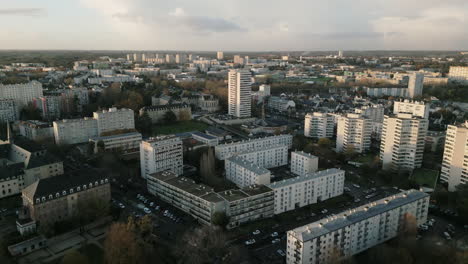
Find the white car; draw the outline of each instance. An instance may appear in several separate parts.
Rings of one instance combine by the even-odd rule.
[[[246,240],[245,245],[251,245],[255,243],[256,242],[255,239],[251,239],[247,241]]]
[[[252,232],[253,235],[257,235],[261,233],[260,230],[256,230]]]
[[[148,208],[146,206],[143,210],[146,214],[150,214],[151,212],[152,211]]]
[[[277,252],[280,256],[284,257],[285,255],[284,251],[282,249],[278,249]]]
[[[272,244],[275,244],[280,242],[281,240],[278,238],[272,240]]]
[[[325,209],[321,210],[322,215],[323,214],[325,214],[329,211],[326,209]]]
[[[356,188],[360,188],[360,185],[356,184],[354,184],[352,185]]]
[[[271,235],[271,237],[277,237],[278,235],[278,233],[277,232],[273,232]]]
[[[125,209],[125,205],[121,203],[119,203],[119,207],[122,209]]]

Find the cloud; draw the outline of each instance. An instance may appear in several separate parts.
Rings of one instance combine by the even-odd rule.
[[[181,8],[176,8],[176,9],[168,14],[171,16],[183,16],[185,15],[185,11]]]
[[[0,16],[8,16],[6,15],[15,16],[40,16],[45,14],[45,10],[41,8],[10,8],[6,9],[0,9]]]
[[[241,27],[237,24],[233,22],[226,20],[222,18],[211,17],[195,16],[184,16],[179,20],[182,24],[184,26],[192,29],[194,33],[219,32],[232,32],[236,31],[239,32],[243,32],[247,31],[246,29]]]

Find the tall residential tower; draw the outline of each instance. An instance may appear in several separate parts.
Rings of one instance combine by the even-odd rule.
[[[228,114],[240,118],[246,118],[251,117],[251,75],[250,71],[241,69],[239,70],[233,70],[229,71],[228,78]]]

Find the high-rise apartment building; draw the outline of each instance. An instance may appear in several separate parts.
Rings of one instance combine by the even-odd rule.
[[[422,96],[423,89],[424,75],[423,73],[412,73],[414,74],[410,75],[408,85],[408,96],[411,98]]]
[[[424,118],[407,113],[401,113],[394,115],[385,115],[382,131],[382,136],[380,148],[380,158],[382,162],[382,167],[384,170],[405,171],[411,171],[417,168],[420,168],[422,164],[423,155],[425,144],[425,139],[428,128],[428,119]]]
[[[357,108],[355,109],[355,113],[359,114],[364,117],[366,117],[372,121],[382,123],[384,118],[384,113],[385,107],[382,105],[371,105],[369,106],[362,106],[361,108]]]
[[[358,114],[348,114],[338,118],[337,127],[337,132],[336,149],[338,152],[345,151],[351,151],[359,153],[362,153],[369,150],[371,141],[372,127],[371,120],[361,116]]]
[[[173,135],[165,136],[153,138],[141,142],[140,149],[141,177],[146,178],[148,174],[169,170],[178,175],[183,175],[183,150],[182,141],[180,138]]]
[[[313,112],[315,113],[310,113],[305,116],[304,133],[305,137],[318,138],[329,138],[333,137],[334,133],[334,118],[332,114],[327,113]]]
[[[10,99],[14,101],[16,106],[16,116],[19,117],[20,110],[23,108],[35,98],[43,96],[43,91],[42,84],[37,81],[30,81],[32,82],[21,84],[12,84],[6,85],[0,84],[0,99]]]
[[[126,108],[118,109],[114,107],[107,110],[98,111],[93,113],[93,119],[97,120],[97,124],[98,134],[101,135],[102,133],[119,130],[130,130],[135,128],[134,115],[134,111]]]
[[[217,54],[217,60],[223,60],[224,59],[224,55],[223,51],[218,51]]]
[[[295,151],[291,153],[291,171],[292,173],[297,175],[302,176],[306,174],[316,172],[318,169],[318,157],[302,151]]]
[[[409,190],[404,192],[337,214],[289,231],[287,233],[286,264],[308,264],[337,263],[341,260],[349,257],[396,237],[407,224],[414,219],[418,225],[425,223],[427,219],[429,202],[429,194],[414,190]]]
[[[251,74],[249,70],[244,70],[230,70],[228,76],[228,114],[240,118],[247,118],[251,116]]]
[[[457,125],[449,125],[447,128],[442,166],[440,177],[441,181],[447,182],[449,191],[455,191],[456,185],[468,183],[468,121],[463,124]]]
[[[429,105],[426,105],[424,102],[420,101],[411,101],[406,99],[403,101],[395,101],[394,104],[393,110],[393,114],[397,114],[402,113],[410,114],[416,117],[426,118],[426,120],[429,116]]]

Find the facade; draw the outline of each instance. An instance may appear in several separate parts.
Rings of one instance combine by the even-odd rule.
[[[287,165],[288,163],[288,146],[279,144],[280,145],[275,145],[248,150],[237,156],[259,166],[265,168],[272,168]]]
[[[15,102],[13,99],[0,99],[0,123],[12,122],[18,120],[19,118],[18,113]]]
[[[218,51],[217,54],[217,60],[223,60],[224,59],[224,55],[223,51]]]
[[[316,172],[318,169],[318,157],[302,151],[301,152],[297,151],[295,151],[291,153],[291,172],[296,175],[303,176],[310,173]]]
[[[109,203],[111,199],[110,182],[105,176],[96,175],[91,173],[87,173],[77,176],[65,175],[39,180],[29,186],[22,191],[23,206],[27,209],[31,219],[40,225],[52,225],[57,222],[67,220],[79,213],[79,204],[85,203],[93,199],[99,199]]]
[[[213,216],[217,213],[224,213],[229,219],[228,228],[234,228],[241,224],[263,218],[273,217],[274,208],[273,190],[263,185],[255,186],[251,186],[241,189],[236,189],[215,193],[212,187],[201,184],[196,184],[193,180],[183,177],[179,177],[172,172],[168,171],[148,174],[147,182],[148,186],[148,192],[158,197],[195,218],[202,224],[213,225]]]
[[[238,187],[243,188],[254,184],[258,185],[262,184],[265,185],[269,184],[271,176],[270,171],[253,163],[241,158],[235,156],[225,160],[225,166],[226,178],[236,184]]]
[[[403,101],[395,101],[394,103],[393,112],[394,114],[405,113],[410,114],[416,117],[427,118],[425,119],[429,118],[429,105],[427,105],[423,102],[415,101],[411,101],[406,99]]]
[[[127,133],[107,136],[95,137],[89,139],[90,142],[94,143],[94,151],[95,153],[99,152],[99,142],[102,142],[103,146],[103,151],[111,151],[126,152],[124,153],[131,152],[138,152],[140,143],[142,140],[142,135],[137,132],[130,132],[132,133]]]
[[[20,135],[31,140],[38,141],[49,140],[53,140],[54,138],[54,130],[52,126],[48,123],[36,120],[29,120],[27,121],[21,121],[18,126],[19,126],[19,131]]]
[[[386,115],[384,119],[382,130],[382,136],[380,148],[380,158],[382,162],[382,167],[384,170],[405,171],[410,171],[421,167],[425,144],[425,139],[428,128],[429,121],[427,119],[405,113],[402,113],[390,116]]]
[[[284,112],[290,110],[295,110],[295,102],[292,100],[288,100],[288,99],[276,96],[271,96],[268,100],[268,108],[273,111],[277,111]]]
[[[250,71],[246,70],[230,70],[228,74],[228,114],[240,118],[247,118],[251,117],[251,75]]]
[[[134,111],[130,109],[122,108],[123,109],[118,109],[114,107],[107,110],[98,111],[93,113],[93,118],[97,121],[97,125],[98,135],[102,135],[103,133],[121,130],[130,130],[135,129],[134,116]]]
[[[411,98],[422,96],[424,80],[424,74],[422,73],[414,73],[409,77],[408,90],[408,96]]]
[[[53,122],[54,133],[55,143],[59,145],[64,144],[75,144],[88,142],[89,138],[95,137],[99,135],[97,122],[94,118],[86,117],[82,119],[66,119]]]
[[[429,195],[419,191],[413,190],[410,190],[373,202],[309,224],[289,231],[287,233],[286,263],[291,264],[307,264],[334,263],[344,258],[352,256],[391,239],[397,236],[401,230],[405,228],[406,220],[414,217],[418,225],[425,223],[427,219],[429,200]]]
[[[19,113],[21,110],[23,108],[35,98],[43,96],[43,92],[42,83],[35,81],[23,84],[16,84],[6,85],[0,84],[0,99],[10,99],[14,101],[16,106],[16,116],[19,117]]]
[[[369,150],[371,141],[372,127],[371,120],[364,117],[362,117],[358,114],[348,114],[345,116],[343,116],[338,119],[337,131],[336,150],[339,152],[353,151],[359,153],[363,153]]]
[[[329,138],[333,137],[334,133],[334,119],[333,115],[327,113],[313,112],[315,113],[310,113],[305,116],[304,133],[305,137],[318,138]]]
[[[369,119],[374,122],[382,123],[384,118],[384,113],[385,107],[382,105],[372,105],[370,106],[364,106],[360,108],[355,109],[355,113],[368,118]]]
[[[183,150],[182,141],[180,138],[172,135],[153,138],[140,142],[140,152],[141,176],[145,179],[149,174],[169,170],[177,175],[181,175],[183,172]]]
[[[449,80],[460,82],[468,82],[468,67],[464,66],[451,66],[448,74]]]
[[[456,185],[468,183],[468,149],[467,145],[468,139],[468,124],[466,121],[464,124],[458,125],[448,125],[447,130],[440,178],[442,182],[447,182],[449,191],[455,191]]]
[[[20,163],[16,164],[0,166],[0,199],[6,197],[14,195],[19,194],[24,187],[24,165]]]
[[[284,134],[282,135],[278,135],[261,138],[247,140],[231,143],[222,144],[215,147],[215,154],[216,158],[220,160],[224,160],[235,155],[242,154],[246,152],[257,150],[273,146],[282,145],[287,146],[288,149],[292,147],[292,140],[293,136],[289,134]]]
[[[446,136],[446,131],[428,131],[426,135],[425,142],[425,147],[426,151],[436,152],[440,151],[444,149],[445,140]]]
[[[60,118],[61,114],[61,112],[60,97],[56,96],[41,96],[43,97],[34,98],[33,101],[33,105],[39,110],[41,115],[43,119],[52,120],[59,118]]]
[[[295,177],[271,183],[268,186],[274,190],[275,202],[275,214],[278,214],[293,210],[312,204],[332,198],[343,194],[345,177],[345,171],[333,168]]]
[[[406,88],[372,88],[366,87],[368,88],[365,88],[366,93],[368,96],[377,97],[387,96],[402,97],[407,97],[408,95],[408,89]]]
[[[169,105],[152,106],[148,106],[141,108],[139,112],[140,116],[144,115],[146,112],[151,119],[153,124],[160,123],[164,121],[164,117],[167,112],[172,111],[175,115],[178,121],[183,120],[191,120],[192,118],[191,107],[187,104],[167,104]]]

